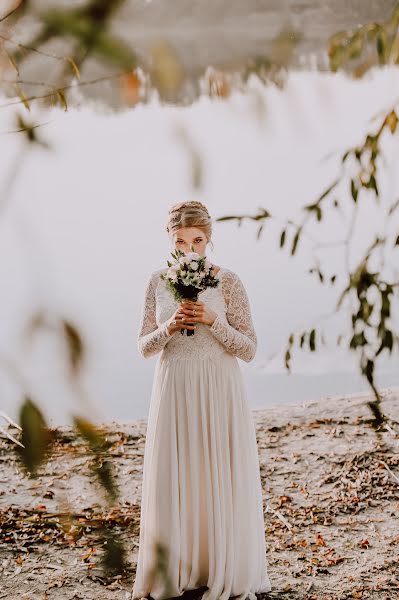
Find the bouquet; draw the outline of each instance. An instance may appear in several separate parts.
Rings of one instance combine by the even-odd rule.
[[[191,246],[192,251],[186,254],[177,248],[175,252],[172,252],[173,262],[167,261],[168,267],[167,273],[159,275],[167,285],[177,302],[196,302],[200,292],[209,287],[216,287],[219,283],[219,279],[211,274],[212,263],[205,256],[201,256],[193,250],[193,246]],[[185,329],[181,329],[181,334],[189,336],[194,335],[194,330]]]

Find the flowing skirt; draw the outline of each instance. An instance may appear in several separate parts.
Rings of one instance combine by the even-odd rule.
[[[206,586],[202,600],[226,600],[231,598],[256,600],[255,593],[270,592],[271,586],[267,571],[266,546],[258,451],[253,416],[247,401],[243,378],[237,358],[225,352],[220,357],[159,359],[156,365],[149,412],[144,455],[138,561],[132,598],[151,597],[156,600],[180,596],[186,591]],[[166,553],[160,556],[156,549],[162,548]]]

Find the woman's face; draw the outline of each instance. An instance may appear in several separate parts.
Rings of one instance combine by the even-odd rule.
[[[173,232],[173,241],[174,249],[178,249],[184,252],[185,254],[191,251],[191,244],[193,247],[195,252],[202,256],[206,255],[207,238],[201,229],[194,227],[183,227]]]

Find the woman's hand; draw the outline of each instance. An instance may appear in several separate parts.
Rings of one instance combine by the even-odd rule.
[[[217,315],[217,313],[211,309],[203,302],[197,300],[196,302],[182,302],[179,306],[178,312],[179,318],[183,323],[188,324],[202,323],[206,324],[210,326],[212,325]]]
[[[196,325],[190,324],[182,319],[183,316],[185,316],[181,310],[179,306],[175,311],[173,315],[167,321],[168,325],[167,326],[168,330],[171,335],[178,331],[182,329],[194,329]],[[176,323],[173,322],[176,321]]]
[[[203,303],[200,300],[195,302],[182,302],[168,321],[168,329],[171,334],[182,329],[186,329],[195,330],[195,324],[200,322],[211,326],[216,318],[217,314]],[[176,320],[176,324],[174,324],[173,320]]]

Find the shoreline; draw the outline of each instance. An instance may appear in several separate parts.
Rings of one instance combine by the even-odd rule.
[[[389,600],[399,596],[399,456],[399,389],[387,388],[380,390],[382,398],[381,407],[388,421],[380,427],[379,438],[370,425],[371,412],[366,403],[373,394],[349,394],[296,404],[253,409],[258,448],[263,497],[268,569],[273,588],[270,593],[260,595],[266,600],[283,596],[285,600],[340,600],[346,598]],[[91,477],[91,456],[70,425],[55,427],[59,435],[55,455],[50,458],[37,479],[31,481],[22,473],[14,455],[13,442],[0,437],[0,599],[37,600],[66,600],[78,599],[127,600],[133,585],[138,546],[142,469],[147,419],[129,421],[106,421],[98,424],[106,429],[107,437],[112,443],[110,452],[120,492],[119,501],[110,509],[103,496],[101,488]],[[65,541],[61,526],[53,516],[67,509],[89,524],[105,519],[124,542],[130,567],[125,576],[104,580],[99,562],[102,550],[95,541],[91,527],[72,544]],[[10,426],[7,431],[18,438],[17,430]]]
[[[361,401],[366,398],[371,398],[373,397],[370,391],[363,392],[356,392],[349,394],[338,394],[331,396],[323,396],[316,400],[311,400],[298,403],[292,403],[279,405],[275,405],[268,407],[258,407],[251,409],[254,411],[262,411],[276,408],[277,406],[280,408],[290,408],[310,406],[316,404],[321,404],[328,401],[339,402],[344,402],[353,399],[358,399]],[[399,397],[399,387],[394,387],[390,386],[388,387],[379,389],[381,396],[384,397],[388,394],[397,394]]]

